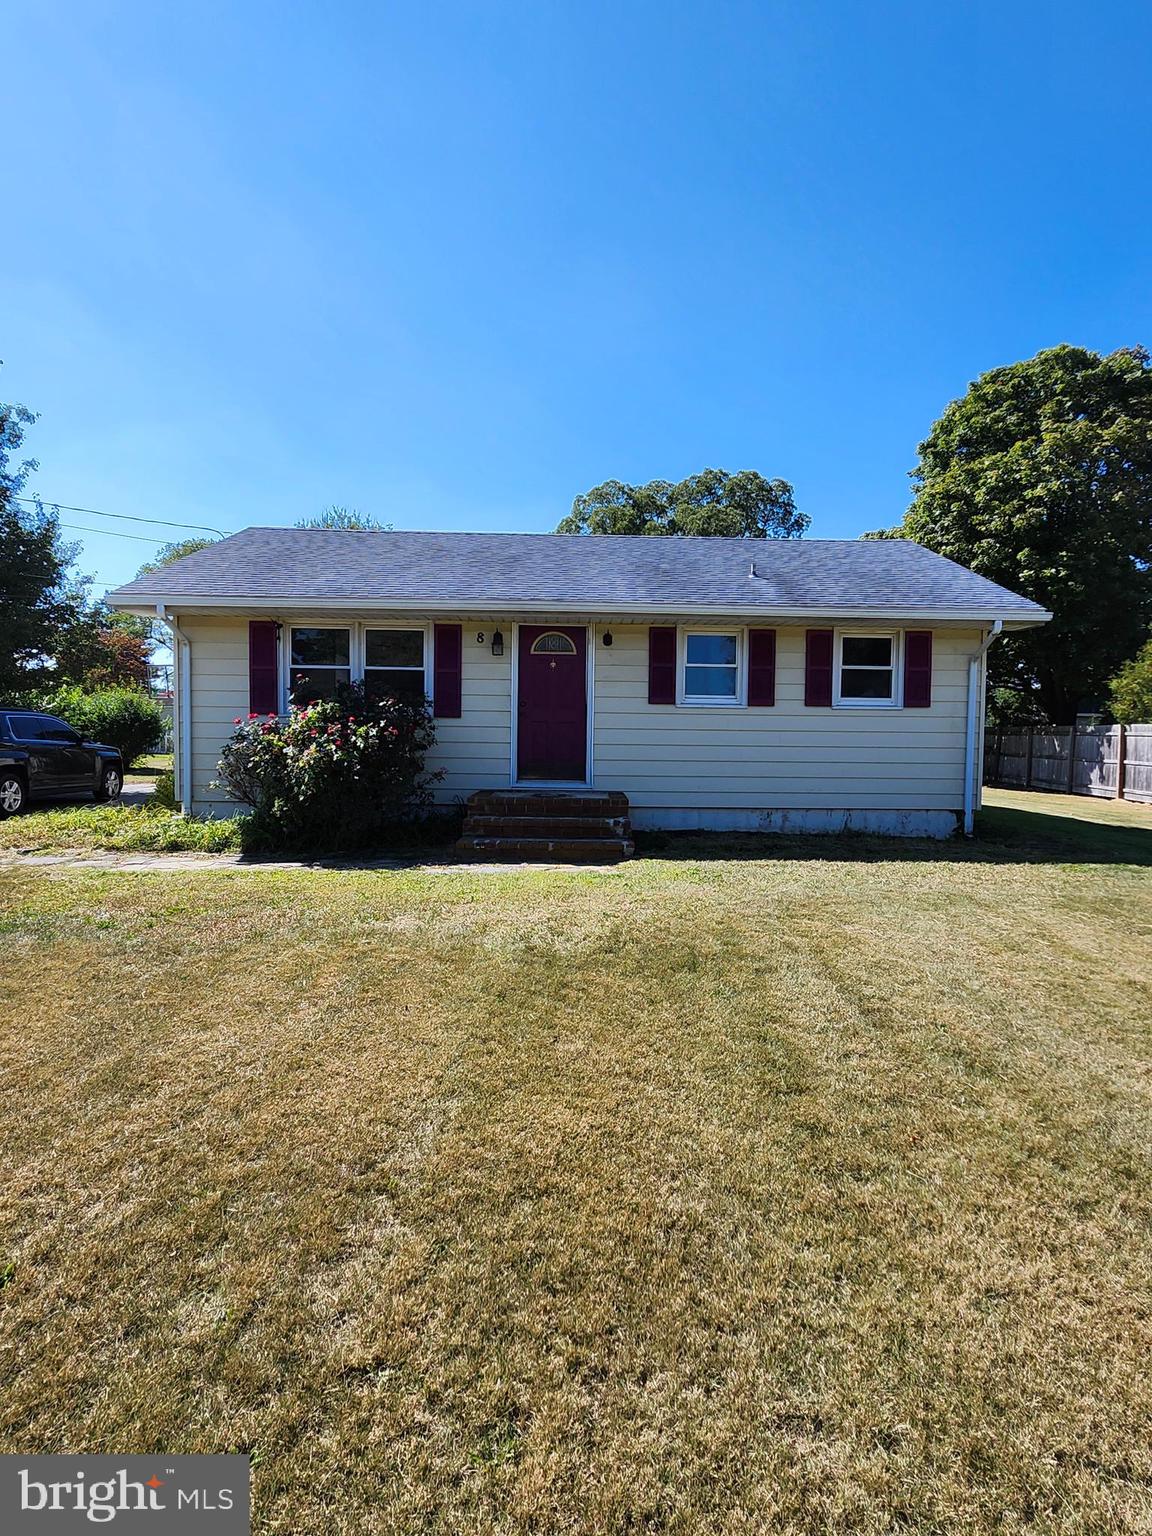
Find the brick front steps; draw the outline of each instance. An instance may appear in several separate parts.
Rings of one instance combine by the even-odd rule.
[[[469,798],[462,835],[456,846],[462,856],[492,860],[583,862],[591,863],[614,862],[630,857],[634,851],[629,822],[627,797],[622,792],[513,790],[476,792]]]

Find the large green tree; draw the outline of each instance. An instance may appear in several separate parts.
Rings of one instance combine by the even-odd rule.
[[[26,430],[37,418],[23,406],[0,404],[0,700],[65,683],[91,687],[148,684],[149,628],[147,621],[110,611],[104,603],[91,601],[92,578],[76,574],[73,565],[78,546],[61,541],[56,509],[36,502],[26,505],[22,494],[36,461],[18,459]]]
[[[1135,346],[1104,355],[1064,344],[978,377],[961,399],[951,402],[920,447],[913,500],[901,527],[865,537],[908,537],[1043,605],[1055,614],[1050,624],[998,642],[989,653],[990,677],[1002,713],[1069,723],[1081,704],[1104,697],[1110,677],[1141,648],[1152,619],[1152,371],[1147,350]]]
[[[811,522],[807,515],[796,510],[792,487],[782,479],[768,480],[755,471],[728,472],[708,469],[676,483],[658,480],[637,487],[612,480],[574,498],[571,513],[558,524],[558,533],[775,538],[801,537]]]
[[[22,505],[19,499],[36,462],[18,459],[26,428],[36,419],[32,412],[17,404],[0,404],[0,701],[42,680],[61,612],[61,596],[73,550],[61,540],[57,517],[49,508]]]

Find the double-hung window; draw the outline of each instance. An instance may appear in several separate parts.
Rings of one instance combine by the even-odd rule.
[[[844,706],[873,707],[898,704],[897,636],[893,634],[859,634],[843,633],[838,638],[836,703]]]
[[[739,632],[689,631],[684,634],[681,673],[681,702],[688,704],[721,705],[735,705],[741,703],[741,636]]]
[[[424,698],[426,691],[426,648],[424,628],[380,628],[292,626],[289,636],[288,696],[291,705],[302,706],[316,700],[334,698],[339,686],[362,677],[367,697]]]
[[[351,631],[347,628],[324,628],[304,626],[291,628],[290,642],[289,697],[292,704],[299,706],[318,700],[334,698],[338,687],[351,681]]]
[[[426,693],[425,670],[425,635],[422,629],[384,629],[372,628],[365,630],[365,660],[364,681],[366,694],[370,698],[389,696],[406,699],[421,699]]]

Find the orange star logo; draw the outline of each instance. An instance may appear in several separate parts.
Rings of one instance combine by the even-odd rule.
[[[147,1482],[146,1486],[156,1489],[163,1486],[163,1480],[158,1479],[154,1474]]]

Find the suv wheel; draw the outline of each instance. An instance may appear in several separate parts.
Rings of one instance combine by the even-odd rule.
[[[112,765],[106,765],[102,770],[99,786],[95,792],[95,799],[99,801],[107,801],[117,799],[122,791],[123,781],[120,769]]]
[[[27,793],[22,779],[17,775],[10,772],[0,773],[0,819],[17,814],[23,810],[27,802]]]

